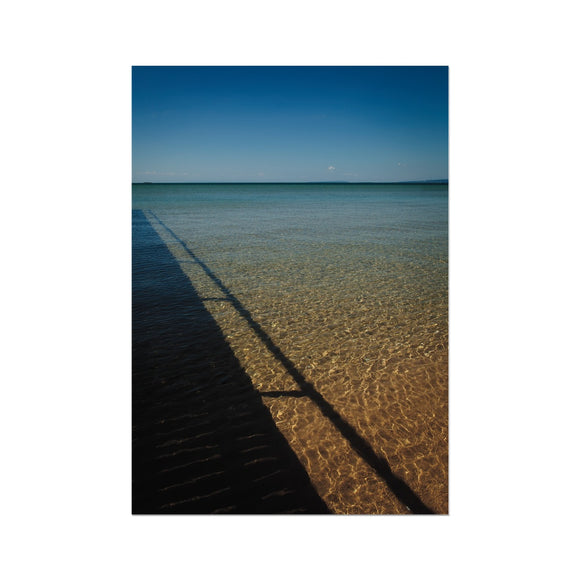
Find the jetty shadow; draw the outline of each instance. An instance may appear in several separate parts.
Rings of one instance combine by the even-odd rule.
[[[134,210],[132,215],[133,231],[133,301],[132,308],[133,360],[132,509],[134,514],[190,514],[229,513],[234,514],[329,513],[328,509],[313,487],[304,468],[276,426],[271,416],[194,287],[142,211]]]
[[[434,513],[404,481],[394,474],[386,458],[377,455],[371,446],[304,377],[291,361],[273,341],[259,323],[254,320],[251,314],[215,273],[208,266],[205,262],[195,255],[187,245],[165,224],[158,217],[154,212],[149,212],[152,216],[172,237],[203,270],[237,311],[267,348],[283,366],[299,387],[302,393],[318,406],[323,415],[328,418],[341,434],[349,443],[351,447],[383,480],[396,497],[414,514],[430,514]],[[298,396],[292,392],[273,395],[269,393],[265,396]]]

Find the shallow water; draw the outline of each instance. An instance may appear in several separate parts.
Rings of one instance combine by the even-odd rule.
[[[133,208],[140,209],[168,248],[222,332],[230,348],[306,472],[319,496],[334,513],[409,513],[409,496],[397,491],[398,480],[435,513],[448,513],[448,398],[447,185],[324,184],[146,184],[133,186]],[[146,277],[134,272],[134,285],[147,284]],[[191,370],[184,367],[197,363],[184,361],[183,376]],[[176,345],[166,342],[167,357]]]

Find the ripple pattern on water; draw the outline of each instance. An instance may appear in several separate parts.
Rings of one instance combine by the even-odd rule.
[[[321,498],[334,513],[409,513],[407,509],[311,399],[304,395],[295,379],[201,266],[190,256],[192,251],[223,283],[299,373],[381,457],[386,458],[394,475],[404,481],[435,513],[448,512],[447,233],[446,197],[402,196],[399,201],[373,194],[369,198],[334,206],[322,201],[300,208],[288,198],[273,216],[272,207],[253,204],[218,208],[210,203],[205,208],[185,199],[180,207],[160,205],[149,215],[151,224],[170,250],[219,327],[240,364],[306,471]],[[156,216],[184,243],[184,247],[152,216]]]

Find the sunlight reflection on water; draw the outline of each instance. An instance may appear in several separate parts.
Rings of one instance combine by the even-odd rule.
[[[436,513],[447,513],[448,393],[447,186],[341,185],[211,185],[135,185],[133,206],[143,210],[204,301],[253,384],[263,397],[276,423],[303,464],[320,496],[335,513],[407,513],[388,487],[358,455],[309,398],[274,394],[299,392],[296,382],[209,276],[154,218],[154,214],[218,277],[298,371],[382,457],[386,457],[394,473],[405,481]]]

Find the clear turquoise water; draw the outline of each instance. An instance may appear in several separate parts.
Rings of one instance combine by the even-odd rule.
[[[323,500],[338,513],[406,513],[404,508],[311,401],[299,397],[270,395],[297,391],[296,381],[223,294],[225,287],[289,361],[394,470],[434,511],[447,512],[447,341],[448,198],[447,185],[346,184],[134,184],[133,209],[142,209],[202,298],[257,391],[261,393],[280,431],[288,440]]]

